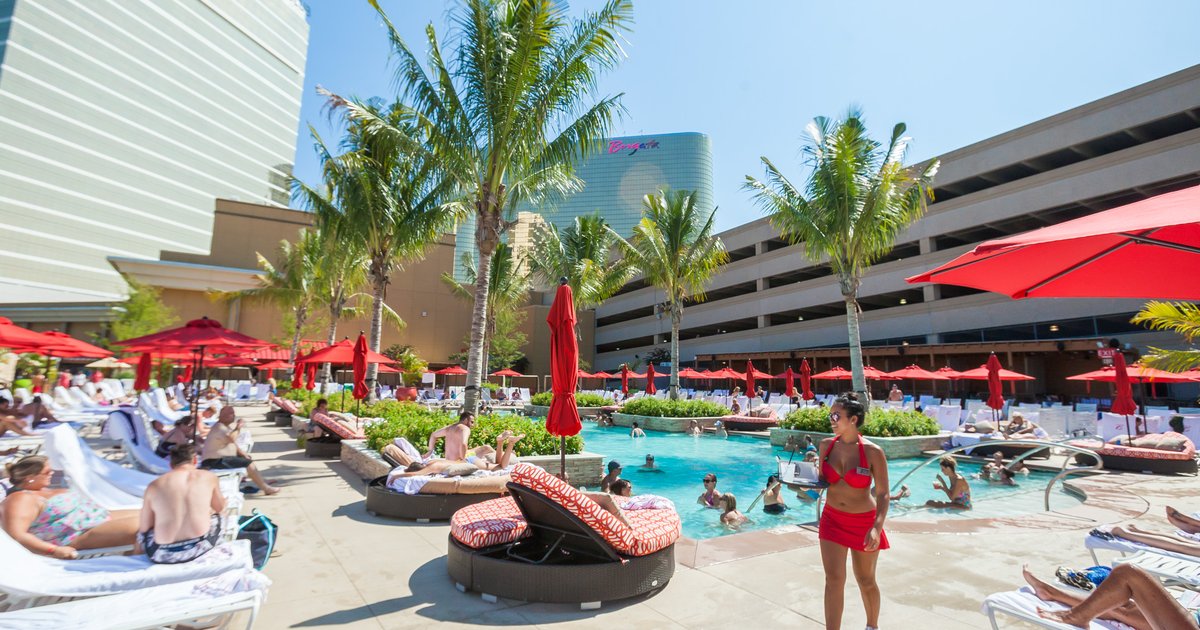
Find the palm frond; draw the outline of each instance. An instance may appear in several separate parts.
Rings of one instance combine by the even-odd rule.
[[[1144,325],[1151,330],[1166,331],[1177,333],[1190,342],[1195,340],[1200,334],[1200,305],[1194,303],[1150,301],[1131,319],[1131,323]]]

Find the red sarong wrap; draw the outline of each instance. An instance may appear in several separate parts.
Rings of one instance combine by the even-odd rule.
[[[823,509],[819,523],[819,539],[833,542],[853,550],[864,551],[866,535],[873,526],[877,514],[875,510],[859,513],[848,513],[833,508],[826,504]],[[888,539],[881,529],[878,550],[889,549]]]

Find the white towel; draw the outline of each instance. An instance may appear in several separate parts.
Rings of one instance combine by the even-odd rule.
[[[403,452],[413,459],[417,461],[425,462],[422,453],[417,450],[405,437],[396,437],[393,442]]]

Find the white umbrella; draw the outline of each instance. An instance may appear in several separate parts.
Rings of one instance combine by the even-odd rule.
[[[84,367],[93,368],[104,368],[127,369],[132,368],[132,365],[126,363],[112,357],[107,357],[88,364]]]

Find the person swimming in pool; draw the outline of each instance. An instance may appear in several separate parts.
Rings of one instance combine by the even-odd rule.
[[[718,501],[721,495],[716,486],[717,482],[717,475],[713,473],[707,473],[702,480],[704,491],[697,499],[697,503],[711,509],[716,509],[718,506]]]
[[[638,472],[644,472],[661,473],[665,471],[658,467],[652,454],[647,454],[644,465],[638,468]]]
[[[640,428],[639,424],[637,422],[633,422],[631,428],[630,437],[637,438],[642,437],[646,437],[644,430]]]
[[[718,501],[718,508],[722,511],[720,522],[724,525],[732,529],[738,529],[741,525],[750,521],[750,519],[737,510],[737,501],[736,496],[730,493],[726,493],[721,495]]]
[[[957,471],[957,463],[954,457],[944,454],[939,461],[941,472],[946,474],[948,481],[943,479],[941,474],[937,474],[937,479],[933,484],[933,489],[945,492],[950,501],[929,500],[925,503],[927,507],[960,509],[965,510],[972,510],[971,493],[970,486],[966,478]]]
[[[782,499],[781,494],[782,482],[777,474],[770,474],[766,483],[766,488],[759,493],[763,498],[763,511],[768,514],[777,515],[782,514],[789,509]]]
[[[632,497],[632,483],[624,479],[619,479],[609,487],[609,493],[616,496],[625,497]]]

